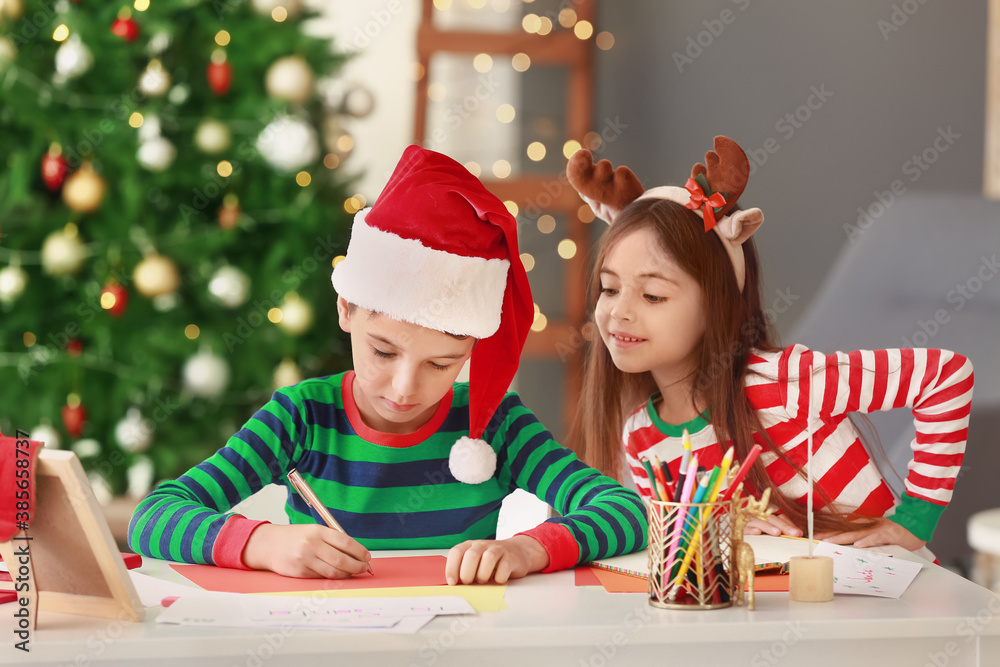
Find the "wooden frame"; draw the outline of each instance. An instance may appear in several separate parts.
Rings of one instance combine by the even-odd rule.
[[[35,510],[30,528],[15,535],[11,541],[0,544],[0,551],[16,583],[23,571],[16,551],[28,545],[27,590],[18,594],[29,599],[30,626],[35,629],[39,610],[85,615],[140,622],[146,613],[127,572],[123,559],[79,461],[73,452],[64,450],[47,450],[42,448],[37,457],[34,488]]]

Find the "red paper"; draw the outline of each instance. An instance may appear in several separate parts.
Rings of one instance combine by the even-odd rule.
[[[755,592],[788,592],[790,576],[787,574],[773,574],[761,575],[759,574],[755,576],[754,583]]]
[[[602,584],[600,580],[594,572],[597,568],[585,566],[579,566],[574,569],[576,587],[577,586],[601,586]]]
[[[203,589],[218,592],[255,593],[273,593],[307,591],[390,588],[446,585],[445,574],[446,557],[438,555],[424,556],[373,558],[370,563],[376,575],[365,573],[347,579],[333,580],[313,578],[307,579],[288,577],[267,571],[231,569],[208,565],[170,564],[173,569]]]
[[[606,570],[598,568],[594,568],[596,576],[604,587],[607,592],[612,593],[634,593],[639,592],[644,593],[648,593],[648,582],[646,579]]]
[[[0,591],[0,604],[11,602],[17,600],[17,593],[14,591]]]

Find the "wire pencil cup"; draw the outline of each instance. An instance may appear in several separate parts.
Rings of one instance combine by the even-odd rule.
[[[739,579],[734,563],[732,529],[733,501],[691,504],[649,500],[649,575],[648,584],[649,604],[656,607],[675,609],[713,609],[732,606],[734,585]]]

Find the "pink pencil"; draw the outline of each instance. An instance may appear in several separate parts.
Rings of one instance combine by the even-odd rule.
[[[724,493],[721,499],[723,502],[729,500],[732,496],[736,488],[743,480],[749,471],[751,466],[758,457],[762,450],[761,445],[755,444],[738,470],[730,486]]]
[[[675,520],[673,533],[671,539],[671,544],[668,552],[665,576],[670,577],[671,570],[679,547],[679,540],[685,520],[688,508],[683,506],[678,509],[678,514]],[[697,475],[697,467],[698,459],[697,454],[693,454],[690,460],[687,474],[681,496],[680,503],[687,503],[690,501],[692,492]]]

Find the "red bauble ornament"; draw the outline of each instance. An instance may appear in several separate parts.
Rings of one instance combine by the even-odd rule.
[[[82,434],[86,420],[87,413],[76,394],[71,394],[68,399],[67,404],[62,407],[62,417],[67,433],[74,438],[78,437]]]
[[[218,49],[212,54],[211,61],[207,67],[206,74],[210,86],[215,93],[220,96],[224,95],[229,91],[232,81],[232,67],[226,59],[225,53],[222,49]]]
[[[79,357],[82,353],[83,347],[81,343],[77,340],[71,340],[67,345],[67,352],[69,356],[74,358]]]
[[[136,40],[139,34],[139,28],[137,23],[129,16],[120,16],[113,21],[111,28],[111,32],[115,35],[130,43]]]
[[[241,215],[241,209],[238,203],[238,197],[234,194],[230,193],[225,196],[223,204],[218,213],[218,220],[219,226],[223,229],[230,229],[236,225]]]
[[[41,160],[41,174],[46,187],[52,191],[56,191],[61,188],[69,171],[69,166],[67,160],[62,156],[61,147],[57,144],[53,144]]]
[[[103,289],[100,296],[100,303],[101,307],[114,317],[121,317],[125,311],[128,299],[128,292],[121,284],[114,280],[110,280]]]

